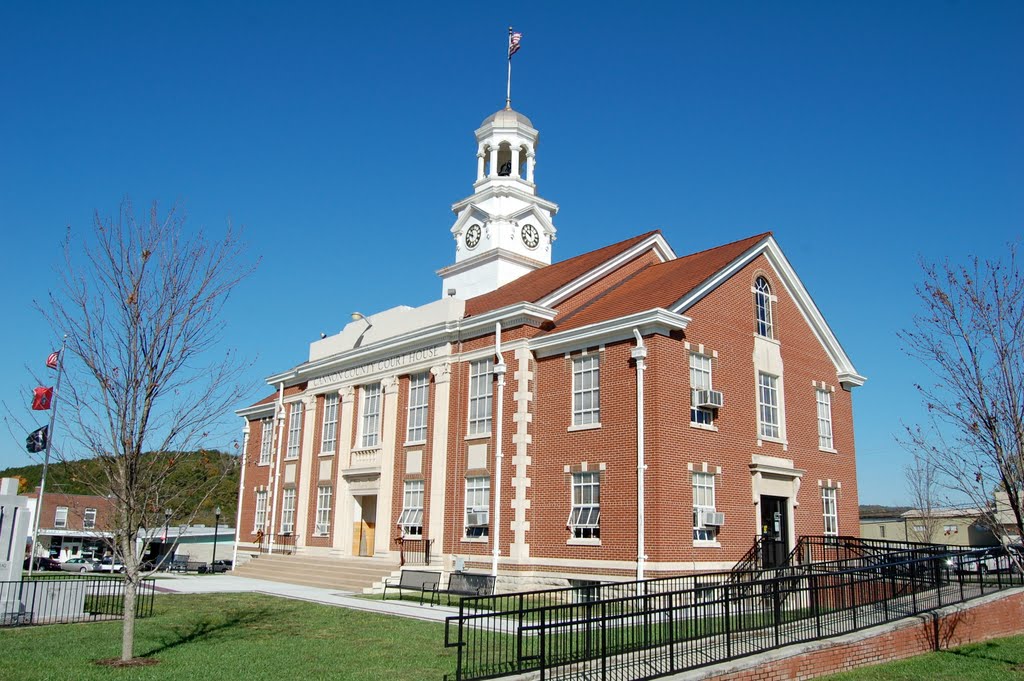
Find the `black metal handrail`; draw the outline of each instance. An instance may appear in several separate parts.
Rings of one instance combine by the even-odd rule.
[[[458,648],[455,680],[468,681],[536,671],[541,679],[649,679],[732,659],[790,644],[830,637],[937,608],[1024,582],[1007,557],[987,576],[981,568],[979,552],[945,552],[919,547],[870,558],[858,556],[829,561],[810,562],[748,575],[743,583],[730,582],[730,573],[710,573],[637,582],[464,598],[457,614],[446,621],[446,645]]]
[[[123,577],[100,578],[65,575],[40,575],[41,578],[21,581],[0,582],[0,626],[17,626],[66,623],[116,619],[122,618],[124,612],[125,582]],[[146,579],[138,586],[135,605],[136,617],[142,618],[152,616],[155,594],[154,580]]]

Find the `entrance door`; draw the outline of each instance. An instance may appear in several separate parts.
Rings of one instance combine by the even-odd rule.
[[[789,551],[788,542],[789,531],[788,524],[788,498],[763,495],[760,498],[762,535],[762,567],[769,568],[781,566],[785,561]]]
[[[373,556],[375,550],[374,541],[377,499],[376,495],[354,496],[356,506],[355,521],[353,529],[353,539],[352,554],[358,556]]]

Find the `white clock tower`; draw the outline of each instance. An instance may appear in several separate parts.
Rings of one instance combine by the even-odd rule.
[[[455,263],[438,271],[443,280],[442,296],[447,296],[453,288],[457,297],[467,299],[493,290],[529,272],[551,263],[551,248],[557,234],[552,219],[559,206],[537,196],[534,179],[536,151],[539,135],[526,116],[507,107],[486,118],[475,134],[477,142],[477,175],[473,194],[451,206],[457,218],[450,231],[456,243]]]

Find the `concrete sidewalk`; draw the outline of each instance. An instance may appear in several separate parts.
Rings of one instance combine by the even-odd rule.
[[[206,575],[189,575],[163,574],[153,581],[159,593],[197,594],[208,593],[257,593],[318,603],[331,606],[367,611],[428,621],[442,622],[449,616],[458,613],[457,608],[439,605],[432,607],[426,603],[422,605],[413,601],[383,600],[379,598],[357,598],[355,593],[241,577],[228,574]]]

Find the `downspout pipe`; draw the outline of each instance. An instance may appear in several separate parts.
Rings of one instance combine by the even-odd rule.
[[[232,566],[237,565],[238,546],[241,540],[241,532],[242,524],[241,520],[242,504],[245,487],[245,475],[247,460],[247,448],[250,431],[250,425],[247,419],[243,431],[243,443],[240,466],[240,479],[235,526],[236,531],[233,551]]]
[[[645,435],[644,412],[644,377],[646,368],[647,348],[638,329],[634,327],[633,332],[637,344],[631,351],[631,356],[636,362],[637,379],[636,383],[637,391],[636,401],[637,445],[637,557],[636,580],[643,580],[645,565],[647,558],[645,551],[645,474],[646,468],[644,443]]]
[[[276,515],[276,504],[283,445],[285,415],[285,411],[283,399],[284,395],[284,382],[280,382],[279,387],[279,394],[276,409],[276,415],[278,431],[275,459],[270,488],[270,521],[269,532],[265,533],[268,538],[268,553],[272,555],[274,546]]]
[[[497,394],[495,426],[495,462],[494,495],[494,516],[492,526],[492,556],[491,575],[497,577],[500,547],[502,473],[503,461],[503,420],[504,412],[503,408],[506,366],[504,362],[501,347],[501,322],[495,322],[495,353],[497,360],[494,366],[494,371],[497,381]]]

